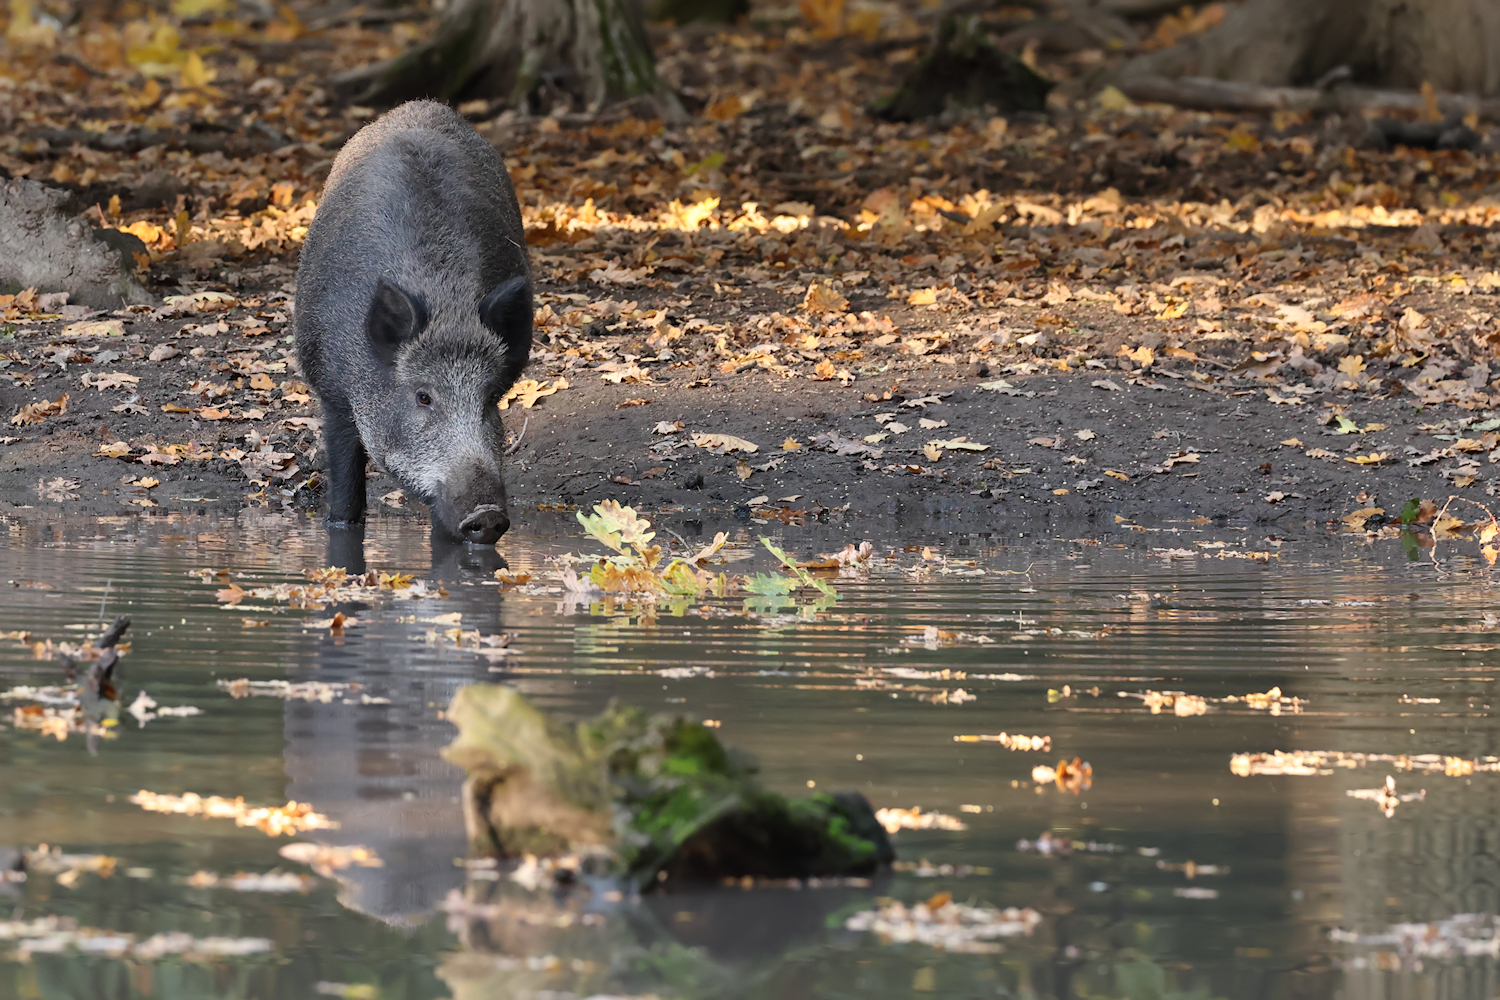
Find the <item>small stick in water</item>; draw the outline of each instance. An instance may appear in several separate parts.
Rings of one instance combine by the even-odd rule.
[[[131,620],[127,615],[119,615],[112,624],[94,643],[95,647],[102,650],[114,647],[118,643],[130,626]]]

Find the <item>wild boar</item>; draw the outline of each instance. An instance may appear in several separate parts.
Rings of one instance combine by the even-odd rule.
[[[434,528],[473,543],[492,544],[508,529],[507,496],[501,472],[505,435],[497,405],[527,364],[532,341],[532,292],[520,210],[508,173],[496,150],[446,105],[421,100],[400,106],[358,131],[337,156],[301,253],[295,302],[295,344],[302,371],[322,404],[331,526],[360,523],[366,508],[366,457],[371,458],[432,510]]]

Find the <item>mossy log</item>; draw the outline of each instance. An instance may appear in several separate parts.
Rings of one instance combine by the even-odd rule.
[[[865,798],[857,793],[789,798],[758,786],[752,759],[720,744],[711,729],[679,716],[647,714],[615,703],[597,717],[569,728],[539,712],[511,687],[474,684],[456,693],[447,716],[460,731],[443,755],[468,771],[462,797],[470,850],[475,856],[506,858],[576,854],[605,856],[617,876],[644,889],[746,877],[773,879],[869,875],[894,860],[894,851]]]
[[[389,61],[348,73],[338,79],[337,85],[357,101],[386,107],[412,99],[429,98],[452,102],[476,99],[500,99],[521,110],[551,110],[550,102],[566,98],[590,112],[611,103],[638,99],[659,115],[674,117],[683,114],[676,96],[656,74],[654,59],[637,8],[631,0],[455,0],[431,38]],[[531,105],[542,90],[550,106],[533,109]]]
[[[1003,112],[1045,110],[1047,94],[1054,85],[1017,57],[1000,50],[991,40],[977,17],[960,18],[950,15],[941,20],[932,41],[895,91],[870,106],[872,114],[894,121],[906,121],[935,116],[955,107],[991,107]]]

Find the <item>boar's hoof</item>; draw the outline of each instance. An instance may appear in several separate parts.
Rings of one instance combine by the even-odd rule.
[[[493,544],[510,528],[510,520],[503,510],[493,505],[487,505],[474,509],[459,526],[459,533],[466,541],[477,544]]]

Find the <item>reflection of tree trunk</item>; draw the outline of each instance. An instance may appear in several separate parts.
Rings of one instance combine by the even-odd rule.
[[[644,97],[656,113],[674,115],[682,113],[675,96],[656,74],[654,60],[635,4],[630,0],[455,0],[431,39],[392,60],[345,75],[339,82],[360,100],[385,106],[425,96],[450,101],[480,98],[500,98],[525,109],[533,96],[544,85],[591,110],[614,102]]]
[[[1204,77],[1274,86],[1307,85],[1340,66],[1348,66],[1357,84],[1414,89],[1426,81],[1441,91],[1500,95],[1500,3],[1488,0],[1250,0],[1231,9],[1221,25],[1167,49],[1138,56],[1125,66],[1124,77]]]

